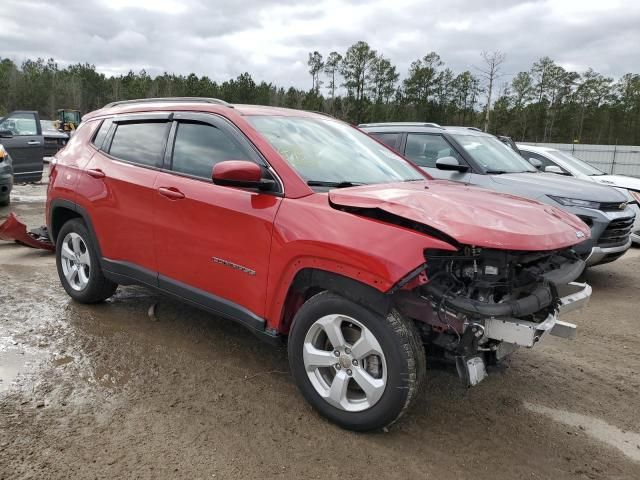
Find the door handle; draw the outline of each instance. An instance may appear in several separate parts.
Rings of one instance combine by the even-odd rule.
[[[103,178],[106,176],[104,172],[102,170],[98,169],[89,169],[86,171],[88,175],[94,178],[99,179]]]
[[[40,141],[34,140],[32,140],[27,142],[27,145],[40,145]]]
[[[158,189],[158,193],[172,200],[176,200],[185,198],[184,194],[178,190],[172,187],[171,188],[165,187],[159,187]]]

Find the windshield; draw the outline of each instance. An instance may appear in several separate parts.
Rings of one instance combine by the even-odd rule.
[[[465,150],[473,159],[485,169],[487,173],[507,173],[538,172],[535,168],[509,147],[496,138],[491,136],[470,135],[459,133],[452,133],[451,135]]]
[[[360,184],[375,184],[426,179],[411,164],[364,133],[341,122],[330,119],[284,116],[247,116],[248,120],[269,142],[306,182],[319,186],[320,181],[331,185],[324,186],[350,186]]]
[[[40,121],[43,130],[56,130],[55,126],[53,121],[49,120],[41,120],[41,123]]]
[[[562,162],[564,162],[569,170],[575,170],[581,173],[589,176],[593,176],[606,175],[606,173],[567,153],[558,150],[548,152]]]

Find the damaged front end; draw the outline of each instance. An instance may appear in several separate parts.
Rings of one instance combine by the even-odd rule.
[[[558,315],[586,306],[591,294],[591,286],[575,282],[585,268],[584,262],[570,248],[551,251],[512,251],[466,246],[455,251],[425,250],[425,267],[416,271],[414,277],[395,293],[397,306],[404,314],[418,321],[424,341],[431,353],[438,353],[455,361],[460,375],[468,385],[475,385],[486,377],[486,365],[494,364],[520,347],[532,347],[547,334],[570,338],[575,337],[575,325],[560,321]]]

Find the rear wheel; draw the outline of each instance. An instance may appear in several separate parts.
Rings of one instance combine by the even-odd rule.
[[[425,377],[425,354],[418,334],[412,322],[405,319],[393,310],[386,317],[373,312],[362,306],[331,292],[324,292],[314,296],[302,306],[295,316],[289,339],[289,359],[291,370],[298,386],[305,397],[323,416],[345,428],[360,431],[379,429],[394,423],[408,408],[418,395]]]
[[[10,195],[5,195],[7,196],[0,196],[0,207],[8,206],[10,203]]]
[[[60,280],[67,293],[75,300],[81,303],[96,303],[105,300],[113,295],[117,288],[117,284],[105,278],[102,272],[96,250],[88,231],[83,221],[79,219],[73,219],[64,224],[58,235],[56,243],[56,263]]]

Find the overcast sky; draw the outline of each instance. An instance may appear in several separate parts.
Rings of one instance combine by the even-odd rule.
[[[485,0],[228,0],[66,0],[62,1],[0,0],[0,55],[20,62],[26,58],[53,57],[61,64],[89,62],[108,75],[144,69],[152,75],[165,71],[186,74],[192,72],[222,81],[248,70],[255,80],[268,80],[282,86],[310,87],[311,81],[306,64],[308,51],[319,50],[325,57],[332,49],[342,53],[354,42],[364,40],[398,66],[403,77],[411,61],[435,50],[448,66],[458,72],[481,65],[480,51],[500,49],[508,55],[503,70],[510,74],[527,69],[540,56],[550,56],[566,68],[581,71],[590,66],[602,73],[616,77],[628,72],[640,72],[640,0],[543,0],[537,1]]]

